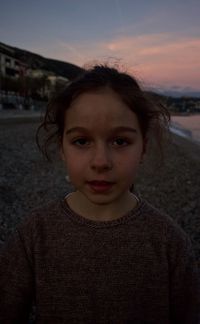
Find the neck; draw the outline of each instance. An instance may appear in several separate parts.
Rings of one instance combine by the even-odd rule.
[[[137,198],[130,192],[128,192],[114,202],[108,205],[107,204],[103,205],[93,203],[86,198],[81,192],[77,191],[69,195],[66,199],[68,204],[73,211],[78,214],[88,219],[98,221],[109,221],[120,218],[127,213],[132,209],[136,207],[137,203]]]

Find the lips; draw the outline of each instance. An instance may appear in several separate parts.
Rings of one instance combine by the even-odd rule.
[[[100,193],[102,193],[110,190],[114,184],[113,182],[103,181],[93,180],[95,181],[91,181],[87,182],[89,186],[92,190],[92,191]]]

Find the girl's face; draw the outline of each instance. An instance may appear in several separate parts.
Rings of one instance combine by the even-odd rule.
[[[121,100],[119,96],[111,90],[103,89],[98,91],[81,94],[71,105],[65,114],[65,124],[61,151],[62,157],[65,162],[70,179],[77,191],[83,195],[88,203],[109,205],[114,204],[124,197],[130,195],[129,188],[133,184],[136,173],[144,152],[144,143],[138,120],[136,114],[129,109]]]

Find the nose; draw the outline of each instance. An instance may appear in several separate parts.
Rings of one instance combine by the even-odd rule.
[[[104,144],[100,144],[96,146],[92,153],[91,164],[91,168],[99,172],[111,169],[113,164],[112,161],[111,153],[108,147]]]

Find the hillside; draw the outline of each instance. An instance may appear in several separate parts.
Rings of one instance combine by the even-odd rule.
[[[28,51],[14,47],[8,45],[0,42],[0,52],[9,56],[11,56],[19,60],[29,66],[33,69],[40,69],[49,71],[61,76],[71,79],[75,78],[82,70],[82,68],[70,63],[57,60],[53,59],[46,58],[42,56]]]

